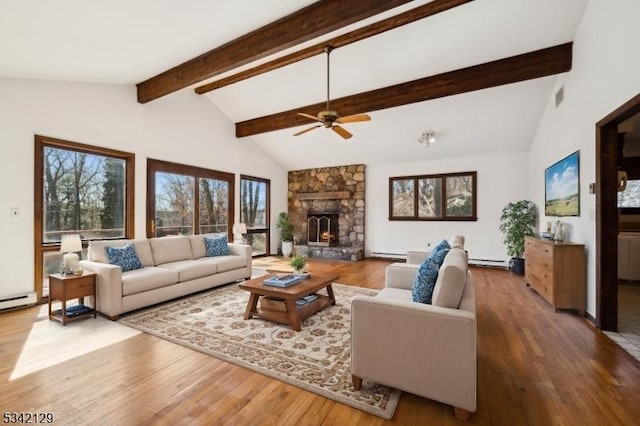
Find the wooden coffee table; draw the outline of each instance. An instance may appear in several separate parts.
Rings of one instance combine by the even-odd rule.
[[[302,322],[307,318],[327,306],[336,304],[334,293],[331,284],[339,278],[338,274],[322,273],[313,273],[311,277],[289,287],[281,288],[262,284],[264,280],[277,274],[269,274],[249,280],[240,284],[239,288],[251,292],[245,313],[245,320],[255,317],[283,324],[289,324],[294,331],[300,331]],[[262,297],[268,297],[283,300],[286,306],[286,312],[258,307],[258,300]],[[326,287],[327,295],[317,294],[317,299],[298,308],[295,301],[316,292]]]

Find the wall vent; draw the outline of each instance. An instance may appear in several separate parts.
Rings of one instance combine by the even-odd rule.
[[[555,97],[555,104],[556,108],[563,102],[564,98],[564,88],[563,86],[556,92]]]
[[[489,259],[485,259],[469,258],[468,261],[469,265],[487,267],[508,268],[508,261],[502,260]]]
[[[28,293],[23,295],[15,296],[0,299],[0,310],[12,308],[22,306],[32,305],[37,302],[36,295],[33,291],[32,293]]]

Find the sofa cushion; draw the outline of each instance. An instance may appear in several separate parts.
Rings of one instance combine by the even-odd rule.
[[[404,289],[398,288],[386,287],[379,292],[375,297],[376,298],[392,301],[413,302],[412,294],[408,291]]]
[[[177,261],[193,259],[189,238],[185,236],[169,236],[165,237],[152,238],[149,240],[153,254],[155,265],[163,264]]]
[[[217,265],[214,263],[207,263],[191,260],[184,260],[158,265],[158,267],[169,269],[178,273],[178,281],[183,282],[215,274],[217,273]]]
[[[227,235],[218,235],[220,236],[210,237],[205,236],[204,239],[206,250],[206,256],[210,257],[219,256],[229,255],[229,252],[227,240]]]
[[[109,263],[108,257],[106,253],[105,247],[123,247],[132,242],[143,266],[154,266],[154,263],[148,239],[141,239],[135,240],[122,239],[118,240],[95,240],[89,242],[88,251],[88,260],[103,263]]]
[[[140,293],[150,290],[174,284],[178,282],[178,273],[167,269],[156,267],[145,267],[145,268],[129,271],[122,274],[122,292],[123,296]]]
[[[459,248],[454,248],[449,251],[440,268],[433,293],[432,305],[451,308],[459,308],[460,303],[466,282],[467,269],[468,265],[467,260],[467,256],[464,250]]]
[[[130,243],[122,247],[116,247],[106,246],[105,249],[110,264],[119,266],[123,272],[144,268],[132,243]]]
[[[236,255],[229,255],[225,256],[205,257],[197,259],[198,262],[216,264],[217,272],[219,273],[242,268],[247,266],[247,260],[245,257]]]

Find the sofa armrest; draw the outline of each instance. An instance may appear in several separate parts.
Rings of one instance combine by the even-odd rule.
[[[252,265],[252,246],[243,244],[229,243],[228,246],[230,254],[235,255],[243,256],[246,260],[246,266],[251,269]]]
[[[404,263],[393,263],[385,268],[385,287],[398,288],[410,290],[412,287],[419,265]]]
[[[476,411],[476,365],[477,361],[476,344],[476,317],[474,312],[403,301],[384,299],[377,297],[358,296],[353,299],[351,307],[352,326],[352,374],[357,377],[398,388],[470,411]]]
[[[97,304],[96,309],[101,313],[114,319],[122,313],[122,272],[119,266],[103,263],[83,260],[78,263],[83,269],[97,274],[96,285]],[[96,302],[92,301],[92,304]]]
[[[430,254],[431,253],[430,249],[429,251],[419,251],[411,250],[407,252],[407,261],[405,261],[409,264],[422,264]]]

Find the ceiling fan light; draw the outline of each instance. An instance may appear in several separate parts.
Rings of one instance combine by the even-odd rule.
[[[435,133],[434,131],[424,131],[420,136],[418,140],[419,143],[426,147],[430,147],[432,145],[436,142]]]

